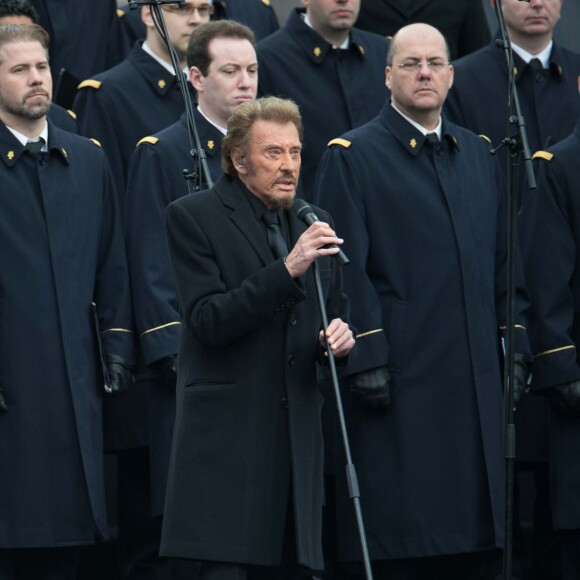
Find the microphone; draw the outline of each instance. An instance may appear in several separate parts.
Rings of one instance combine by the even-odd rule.
[[[309,204],[302,199],[296,198],[294,202],[294,209],[298,218],[309,226],[318,221],[320,221]],[[334,255],[340,265],[345,266],[349,264],[349,260],[341,249],[335,244],[329,244],[324,248],[339,248],[339,252]]]

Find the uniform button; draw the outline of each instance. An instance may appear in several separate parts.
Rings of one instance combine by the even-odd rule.
[[[290,324],[291,326],[295,326],[297,323],[297,318],[294,316],[292,316],[290,320]]]
[[[444,152],[442,147],[438,147],[436,150],[436,155],[440,157],[443,156]]]
[[[284,408],[288,408],[288,401],[286,397],[283,397],[280,401],[280,406]]]
[[[294,366],[296,362],[294,355],[290,355],[288,358],[288,362],[289,366]]]
[[[535,77],[538,82],[542,82],[544,80],[544,76],[542,72],[536,72]]]

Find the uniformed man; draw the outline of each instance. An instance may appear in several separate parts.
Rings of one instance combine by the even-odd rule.
[[[302,175],[303,197],[311,200],[317,165],[328,141],[346,131],[365,123],[377,114],[388,94],[382,77],[388,42],[380,36],[353,28],[360,6],[360,0],[301,0],[306,9],[294,9],[283,28],[258,44],[258,56],[260,68],[259,93],[263,95],[275,95],[292,99],[299,105],[306,130],[303,157]]]
[[[141,15],[147,29],[146,41],[136,43],[126,60],[104,73],[80,83],[73,110],[77,113],[81,130],[85,135],[97,138],[101,143],[109,158],[119,191],[124,195],[129,160],[138,141],[142,138],[166,127],[176,121],[184,110],[183,98],[178,86],[167,47],[155,26],[151,6],[146,5],[141,8]],[[207,0],[188,0],[182,7],[177,4],[166,4],[161,6],[170,41],[178,56],[181,68],[186,70],[186,51],[189,37],[194,28],[204,22],[208,22],[213,9]]]
[[[530,319],[530,338],[534,355],[532,390],[545,396],[552,402],[549,423],[551,497],[553,509],[553,522],[562,542],[562,580],[575,580],[580,577],[580,469],[578,461],[580,450],[580,363],[578,356],[580,341],[578,312],[580,308],[579,256],[580,236],[580,119],[573,133],[547,151],[540,151],[535,154],[538,186],[526,199],[521,212],[521,237],[526,277],[532,303]]]
[[[533,0],[526,2],[515,0],[504,0],[502,4],[507,30],[513,50],[517,88],[532,153],[562,139],[570,134],[580,113],[580,102],[576,90],[576,79],[580,72],[580,55],[563,48],[553,41],[553,31],[560,18],[560,13],[563,0]],[[445,112],[452,121],[477,133],[487,135],[496,147],[503,138],[517,134],[514,126],[508,127],[508,86],[507,63],[503,49],[498,48],[495,38],[489,45],[474,53],[454,62],[455,76],[454,85],[445,104]],[[508,155],[502,152],[499,156],[504,166]]]
[[[387,59],[386,82],[393,96],[374,120],[332,141],[320,164],[315,202],[332,213],[351,262],[344,272],[346,291],[351,298],[353,324],[357,329],[357,358],[350,363],[345,404],[354,460],[357,466],[368,543],[377,576],[397,580],[436,578],[464,580],[479,571],[482,561],[503,545],[504,503],[500,329],[505,325],[506,245],[504,186],[500,171],[484,140],[441,117],[441,110],[454,77],[444,36],[427,24],[415,24],[402,28],[393,38]],[[360,560],[350,501],[339,502],[339,557],[348,561]],[[521,325],[516,332],[517,390],[525,383],[527,344]],[[518,298],[516,314],[520,320],[522,302]]]
[[[163,513],[167,475],[175,413],[175,367],[181,326],[171,269],[168,258],[165,231],[165,208],[170,202],[195,190],[194,181],[185,181],[183,172],[201,171],[199,164],[190,154],[191,146],[186,116],[154,136],[143,138],[131,159],[127,195],[126,222],[128,251],[134,300],[134,311],[144,362],[149,368],[150,419],[153,513],[157,516]],[[252,30],[228,19],[204,24],[196,28],[190,38],[187,53],[190,81],[197,94],[197,107],[194,112],[195,122],[201,143],[206,153],[212,184],[221,176],[221,146],[229,116],[238,105],[255,98],[257,89],[257,61]],[[201,189],[207,189],[207,182],[204,178]]]
[[[38,22],[38,13],[28,0],[0,0],[0,25],[15,24],[34,24]],[[76,120],[76,116],[72,110],[66,110],[62,107],[54,103],[52,103],[47,116],[58,126],[63,129],[70,132],[78,133],[78,128]]]
[[[580,100],[577,93],[577,78],[580,73],[580,55],[567,50],[553,40],[554,29],[559,21],[563,0],[534,0],[527,2],[504,0],[502,4],[507,30],[514,54],[514,69],[518,94],[531,152],[543,149],[569,135],[573,130],[580,113]],[[502,139],[516,135],[517,131],[514,125],[508,125],[508,70],[504,51],[497,46],[495,40],[486,47],[454,63],[455,81],[445,105],[446,113],[451,120],[477,133],[487,134],[495,148]],[[522,488],[523,494],[535,496],[533,515],[533,545],[529,551],[525,550],[525,544],[519,523],[516,528],[517,552],[517,565],[529,566],[536,573],[548,574],[551,564],[549,546],[556,541],[552,533],[548,465],[549,456],[548,407],[546,400],[527,393],[520,402],[516,418],[518,467],[533,470],[534,489],[529,493]],[[523,200],[528,194],[528,184],[522,167],[518,175],[518,194]],[[506,146],[497,155],[503,168],[507,167],[509,156]],[[521,519],[518,511],[516,515],[517,523]],[[521,485],[527,485],[523,478]]]
[[[48,59],[48,34],[36,25],[0,25],[0,207],[1,264],[0,387],[4,390],[5,404],[0,411],[0,575],[3,580],[26,578],[61,580],[75,579],[80,547],[108,536],[103,470],[102,425],[103,368],[107,369],[113,389],[117,390],[131,382],[130,367],[133,362],[129,280],[113,179],[104,153],[97,143],[57,128],[46,116],[51,103],[52,83]],[[100,334],[93,322],[91,303],[96,303]]]

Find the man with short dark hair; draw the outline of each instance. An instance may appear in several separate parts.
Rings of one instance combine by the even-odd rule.
[[[51,102],[52,82],[48,60],[48,34],[36,25],[0,25],[0,180],[3,189],[0,198],[0,290],[0,387],[4,392],[4,405],[0,405],[0,577],[4,580],[27,579],[74,580],[81,548],[108,536],[103,469],[102,417],[103,369],[107,370],[114,391],[129,386],[133,359],[132,314],[127,266],[113,179],[104,153],[96,143],[57,128],[46,116]],[[98,326],[94,323],[91,303],[96,303]]]
[[[222,144],[223,175],[210,190],[186,196],[169,205],[167,216],[168,238],[183,326],[178,359],[177,411],[161,549],[163,555],[202,561],[200,580],[238,580],[261,578],[311,578],[311,569],[323,568],[321,536],[323,448],[320,415],[323,398],[317,388],[316,364],[325,360],[323,346],[327,342],[337,360],[343,362],[355,343],[348,323],[348,302],[342,291],[342,273],[333,256],[342,242],[327,223],[329,216],[321,211],[320,220],[308,228],[296,215],[294,204],[300,168],[302,125],[297,106],[290,101],[269,97],[240,105],[228,120],[228,133]],[[321,290],[330,323],[325,332],[321,329],[321,317],[311,265],[317,259],[320,270]]]
[[[499,340],[506,316],[506,208],[501,174],[483,139],[441,117],[441,110],[454,76],[445,39],[438,30],[424,23],[402,27],[392,40],[385,74],[391,97],[377,118],[331,142],[320,164],[315,200],[333,214],[351,260],[345,272],[345,289],[351,298],[353,324],[357,329],[357,356],[346,369],[345,410],[356,462],[370,555],[378,578],[416,580],[431,578],[462,580],[477,575],[486,558],[503,545],[504,499],[502,421],[502,369]],[[342,495],[339,505],[339,557],[347,562],[361,560],[348,500]],[[519,293],[516,304],[516,347],[517,361],[515,386],[519,393],[525,384],[528,350],[522,319],[524,299]]]

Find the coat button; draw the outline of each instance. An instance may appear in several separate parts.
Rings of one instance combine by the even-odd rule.
[[[283,397],[280,401],[280,406],[284,408],[288,408],[288,399],[285,397]]]
[[[290,320],[290,322],[289,322],[291,326],[295,326],[297,323],[297,318],[293,315]]]
[[[290,355],[288,358],[288,362],[289,366],[294,366],[296,362],[294,355]]]

